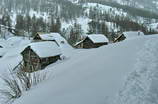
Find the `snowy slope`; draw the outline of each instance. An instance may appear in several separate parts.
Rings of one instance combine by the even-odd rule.
[[[158,39],[158,37],[157,36],[153,37],[148,36],[144,36],[144,37],[127,40],[123,42],[102,47],[97,49],[83,50],[76,50],[70,51],[71,55],[70,59],[66,61],[56,65],[51,66],[53,67],[49,67],[44,71],[53,70],[49,72],[53,73],[52,74],[52,78],[46,82],[36,87],[25,95],[16,101],[14,104],[106,104],[106,102],[111,102],[111,104],[114,100],[115,95],[116,96],[120,89],[122,89],[125,81],[126,76],[131,72],[133,71],[135,65],[137,60],[138,52],[142,50],[146,41],[149,40],[155,43],[155,38]]]
[[[145,44],[145,45],[142,50],[138,53],[138,55],[136,63],[134,67],[134,71],[128,75],[128,76],[124,84],[124,86],[121,90],[118,95],[117,103],[115,104],[124,104],[124,102],[126,102],[125,104],[133,104],[134,101],[134,104],[158,104],[158,69],[157,71],[158,65],[158,56],[157,51],[158,53],[158,46],[157,48],[158,42],[156,37],[155,40],[153,36],[153,39],[149,39]]]
[[[113,0],[122,5],[127,5],[133,7],[140,8],[148,10],[157,12],[158,6],[157,8],[158,2],[157,0]]]

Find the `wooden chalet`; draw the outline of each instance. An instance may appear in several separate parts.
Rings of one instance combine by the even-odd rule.
[[[107,45],[109,41],[107,40],[109,39],[105,38],[107,37],[101,34],[91,34],[93,35],[88,35],[85,39],[75,44],[75,47],[78,48],[83,48],[87,49],[92,48],[97,48],[104,45]]]
[[[40,70],[44,68],[48,65],[55,62],[60,59],[61,52],[59,46],[55,43],[57,42],[49,41],[46,41],[42,42],[37,42],[29,44],[21,53],[23,57],[23,64],[24,68],[23,68],[25,72],[32,72]]]

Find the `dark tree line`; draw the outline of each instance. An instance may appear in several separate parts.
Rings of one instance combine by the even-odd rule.
[[[121,9],[130,14],[134,16],[140,16],[146,18],[151,18],[158,19],[158,15],[157,10],[158,10],[155,6],[154,11],[156,12],[150,11],[149,10],[153,9],[152,8],[152,1],[150,0],[142,0],[144,1],[140,0],[132,0],[128,3],[131,5],[122,5],[118,3],[114,2],[110,1],[112,0],[107,1],[109,0],[80,0],[80,3],[85,3],[89,2],[93,3],[97,3],[110,6],[116,8]],[[139,7],[134,6],[136,2],[140,1],[138,2],[142,4],[143,4],[145,1],[148,6],[143,9],[141,8],[137,8]],[[148,7],[148,10],[147,9]]]
[[[12,21],[9,14],[4,14],[0,20],[0,24],[8,27],[12,27],[11,26]]]
[[[90,24],[90,28],[91,27],[94,29],[90,31],[94,33],[98,33],[97,31],[99,30],[95,28],[99,28],[99,26],[101,30],[102,26],[100,25],[100,21],[105,22],[109,22],[114,23],[113,27],[111,28],[119,30],[122,32],[125,31],[137,31],[139,30],[145,32],[143,33],[148,33],[148,31],[147,27],[143,24],[142,24],[137,21],[132,20],[130,16],[124,16],[123,14],[121,15],[114,14],[112,10],[111,10],[108,12],[103,12],[103,13],[99,11],[98,11],[94,8],[95,9],[91,9],[88,15],[92,20],[89,24]],[[105,32],[108,33],[108,31]]]
[[[61,17],[61,18],[66,20],[67,21],[73,19],[77,18],[75,17],[79,17],[83,14],[83,10],[81,5],[76,5],[71,2],[67,0],[0,0],[0,13],[1,11],[1,10],[6,12],[7,10],[8,14],[12,14],[14,12],[18,14],[20,14],[24,15],[28,14],[32,11],[37,11],[35,12],[43,14],[46,13],[49,15],[53,15],[57,17]]]
[[[70,30],[70,36],[69,34],[68,42],[72,45],[73,45],[80,40],[81,40],[82,31],[81,26],[80,24],[74,23]]]
[[[18,33],[22,31],[23,32],[27,33],[28,35],[32,34],[30,35],[33,36],[38,32],[56,32],[60,33],[61,29],[61,23],[60,18],[55,18],[51,17],[51,22],[49,21],[44,20],[42,17],[38,18],[34,15],[35,16],[31,17],[28,15],[27,16],[17,15],[16,19],[16,23],[15,28],[17,30],[17,34],[22,35],[24,35],[24,33]]]

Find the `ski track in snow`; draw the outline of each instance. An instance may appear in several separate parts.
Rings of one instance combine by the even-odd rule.
[[[157,85],[158,79],[158,43],[157,38],[153,39],[149,39],[145,44],[144,47],[138,54],[138,58],[134,68],[134,71],[128,76],[124,86],[120,92],[119,91],[118,97],[115,103],[116,104],[158,104],[158,83]]]

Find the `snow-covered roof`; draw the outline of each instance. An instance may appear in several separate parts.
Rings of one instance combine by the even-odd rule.
[[[42,40],[55,40],[58,44],[59,46],[62,42],[66,43],[67,41],[58,33],[48,33],[46,34],[42,33],[38,33],[38,34]]]
[[[54,40],[53,35],[49,34],[39,33],[38,34],[42,40]]]
[[[66,42],[64,43],[68,42],[58,33],[50,33],[50,34],[59,45],[61,42]]]
[[[91,40],[92,40],[93,43],[102,43],[109,42],[105,35],[99,34],[93,34],[86,36]]]
[[[93,43],[102,43],[109,42],[107,38],[105,38],[107,37],[101,34],[90,34],[92,35],[87,35],[87,37],[91,40],[92,40]],[[74,46],[76,46],[83,42],[86,38],[76,43]]]
[[[56,43],[57,42],[50,41],[47,41],[43,42],[37,42],[29,44],[30,48],[40,57],[43,58],[47,57],[56,56],[61,54],[61,51],[59,47]]]
[[[64,40],[63,39],[59,33],[38,33],[38,34],[42,40],[54,40],[58,41],[61,40],[66,41]]]
[[[144,33],[140,31],[129,31],[127,32],[123,32],[123,33],[127,39],[136,37],[140,36],[144,36]]]

